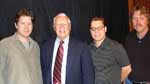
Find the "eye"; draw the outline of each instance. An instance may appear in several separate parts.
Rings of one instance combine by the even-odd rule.
[[[29,21],[28,25],[32,25],[31,21],[30,23]]]
[[[20,22],[21,26],[22,25],[26,24],[24,22]]]
[[[132,20],[137,20],[137,17],[133,17]]]
[[[141,20],[142,20],[146,19],[143,17],[138,18]]]
[[[104,26],[99,26],[97,27],[91,27],[90,29],[91,31],[95,31],[98,30],[98,31],[104,28]]]

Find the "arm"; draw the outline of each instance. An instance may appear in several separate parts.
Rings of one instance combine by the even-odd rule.
[[[46,84],[46,61],[45,63],[46,59],[45,61],[46,53],[46,51],[45,46],[42,46],[40,49],[40,57],[41,69],[43,81],[43,84]]]
[[[94,84],[94,78],[95,74],[94,71],[94,67],[91,55],[89,50],[87,46],[84,46],[82,54],[82,68],[83,80],[83,84]]]
[[[121,82],[123,82],[128,76],[132,69],[131,70],[131,65],[129,63],[129,65],[122,67],[121,74]]]
[[[131,65],[129,61],[128,55],[127,55],[126,51],[122,45],[119,45],[116,49],[115,51],[119,51],[115,54],[119,54],[117,55],[116,56],[117,60],[119,65],[120,65],[121,69],[121,82],[123,82],[127,77],[131,71]]]
[[[35,51],[37,58],[34,58],[38,60],[37,61],[35,64],[36,69],[37,73],[36,72],[37,76],[37,84],[43,84],[42,72],[41,68],[40,55],[40,49],[38,44],[36,42],[35,48],[36,46],[36,53]]]
[[[4,71],[5,71],[4,67],[7,66],[4,64],[7,64],[6,61],[7,56],[6,55],[7,50],[5,46],[3,45],[5,44],[0,43],[0,84],[5,84],[5,79],[3,75]]]

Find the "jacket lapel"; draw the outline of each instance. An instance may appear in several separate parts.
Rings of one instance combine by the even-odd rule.
[[[69,44],[68,49],[67,59],[66,72],[66,81],[69,76],[71,72],[70,72],[72,68],[73,63],[72,65],[73,62],[72,61],[74,58],[74,54],[73,56],[74,50],[74,46],[75,48],[74,44],[75,45],[73,41],[74,40],[70,38],[69,40]],[[67,84],[67,80],[66,83]]]

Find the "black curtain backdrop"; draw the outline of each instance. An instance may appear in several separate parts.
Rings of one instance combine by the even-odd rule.
[[[14,17],[17,11],[22,8],[28,8],[32,9],[33,12],[36,19],[36,21],[34,25],[34,29],[32,35],[33,38],[40,44],[41,44],[47,40],[50,36],[54,36],[55,34],[53,30],[53,18],[57,13],[62,12],[66,12],[71,19],[72,25],[72,35],[76,38],[86,42],[90,42],[91,41],[91,37],[89,31],[89,22],[92,17],[97,16],[104,16],[107,21],[107,25],[108,29],[107,33],[108,37],[109,37],[122,43],[124,43],[125,38],[128,31],[128,0],[1,0],[0,3],[0,39],[11,35],[15,32],[14,21]]]

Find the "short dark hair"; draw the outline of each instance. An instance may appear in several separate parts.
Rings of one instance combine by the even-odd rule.
[[[15,23],[18,23],[19,18],[22,16],[27,16],[31,17],[33,23],[35,20],[35,19],[31,10],[29,9],[24,8],[20,10],[16,13],[15,18]]]
[[[99,16],[101,17],[94,17],[91,19],[91,23],[93,21],[102,21],[104,25],[105,26],[106,26],[106,22],[104,18],[105,17]]]

